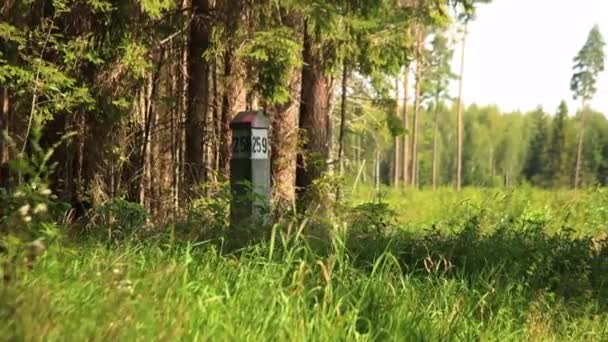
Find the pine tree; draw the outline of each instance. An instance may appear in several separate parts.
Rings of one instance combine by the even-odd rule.
[[[432,168],[432,185],[434,190],[437,187],[439,155],[439,133],[440,129],[439,112],[442,101],[449,97],[448,90],[450,82],[455,76],[451,70],[451,63],[453,55],[453,51],[449,45],[448,39],[439,32],[433,37],[432,48],[429,52],[427,71],[423,86],[425,95],[423,96],[433,102],[434,115],[433,126]]]
[[[463,12],[460,16],[461,21],[463,24],[463,32],[461,48],[461,61],[459,77],[459,88],[458,93],[456,139],[457,137],[456,149],[456,182],[455,186],[457,190],[460,190],[462,185],[463,161],[463,148],[464,144],[463,139],[464,130],[463,117],[464,104],[463,99],[464,75],[465,63],[466,41],[468,34],[468,23],[475,18],[475,6],[479,3],[490,3],[492,0],[465,0],[462,4],[465,10]]]
[[[568,114],[568,109],[565,101],[562,101],[555,116],[552,121],[552,127],[551,142],[548,147],[547,154],[547,166],[545,174],[546,182],[549,186],[556,187],[565,185],[564,181],[566,169],[565,170],[566,162],[566,122]]]
[[[190,30],[188,50],[188,73],[190,80],[188,88],[188,103],[185,121],[185,171],[187,187],[192,188],[204,179],[203,147],[205,118],[209,107],[209,64],[204,56],[210,46],[211,29],[208,18],[210,11],[209,0],[193,0],[192,4],[194,15]]]
[[[588,101],[592,99],[597,90],[596,85],[598,75],[604,70],[605,58],[604,49],[605,43],[602,37],[598,26],[596,24],[590,32],[586,42],[575,58],[574,73],[571,80],[571,89],[574,94],[574,99],[581,99],[580,125],[578,140],[576,162],[574,184],[575,189],[579,188],[583,164],[583,150],[586,122],[586,105]]]
[[[539,186],[543,186],[543,176],[546,172],[545,163],[547,159],[547,147],[548,139],[547,118],[541,107],[532,114],[531,121],[531,136],[527,154],[527,157],[523,172],[524,177],[533,184]]]

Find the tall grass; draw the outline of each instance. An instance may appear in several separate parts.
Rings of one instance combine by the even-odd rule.
[[[222,250],[222,243],[181,241],[168,233],[152,239],[115,242],[74,241],[52,246],[31,271],[0,289],[0,336],[6,340],[284,340],[293,341],[362,340],[430,341],[459,340],[606,340],[608,336],[608,305],[605,283],[608,279],[608,247],[600,235],[606,222],[600,222],[607,193],[544,192],[526,189],[510,192],[468,190],[461,196],[444,189],[439,192],[389,193],[385,201],[356,201],[358,194],[353,194],[353,204],[328,226],[329,239],[325,248],[318,248],[305,234],[313,222],[293,221],[289,227],[275,226],[269,240],[231,254]],[[587,210],[585,216],[576,210]]]

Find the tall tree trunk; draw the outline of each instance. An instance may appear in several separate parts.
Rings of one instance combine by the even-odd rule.
[[[171,163],[172,167],[171,172],[172,185],[171,204],[173,215],[177,214],[177,211],[179,207],[180,165],[180,144],[181,130],[179,130],[181,118],[181,103],[183,96],[181,92],[181,87],[179,73],[183,67],[181,59],[181,46],[178,45],[174,53],[170,54],[177,56],[171,70],[171,88],[170,92],[179,100],[175,106],[172,106],[170,114],[171,158]]]
[[[461,56],[461,60],[459,80],[459,90],[457,112],[457,150],[456,173],[456,190],[460,191],[462,184],[462,176],[463,154],[463,98],[462,100],[463,92],[463,81],[465,60],[466,40],[468,33],[468,23],[465,22],[462,44]]]
[[[149,164],[150,172],[150,183],[149,200],[151,209],[157,219],[163,220],[169,216],[172,210],[174,181],[173,177],[174,163],[174,131],[173,127],[174,115],[174,107],[163,101],[154,101],[153,106],[153,120],[151,124],[152,131],[150,137],[149,146],[150,154]],[[152,98],[164,98],[175,94],[173,85],[174,85],[172,74],[173,69],[173,65],[169,62],[172,58],[171,51],[161,52],[161,63],[159,74],[157,78],[155,87],[156,91]],[[168,63],[162,63],[164,59]]]
[[[342,78],[340,117],[339,139],[338,144],[338,156],[337,156],[339,167],[339,175],[342,176],[344,172],[343,167],[343,157],[344,141],[345,133],[346,111],[347,90],[348,76],[348,69],[347,62],[345,62],[343,67]],[[336,200],[339,201],[340,197],[340,190],[339,185],[336,192]]]
[[[432,163],[432,185],[433,191],[437,189],[438,164],[438,147],[439,125],[439,93],[436,93],[435,100],[434,126],[433,140]]]
[[[328,126],[331,89],[329,79],[325,71],[322,48],[318,42],[320,33],[318,27],[312,37],[305,22],[303,49],[302,89],[299,126],[304,136],[304,141],[301,152],[298,156],[296,179],[296,184],[298,188],[298,196],[301,200],[307,193],[314,180],[319,179],[327,168],[327,159],[329,155],[329,137]]]
[[[192,183],[192,179],[185,176],[189,171],[186,165],[186,123],[188,115],[190,99],[189,89],[190,51],[190,42],[191,34],[185,36],[181,46],[181,55],[180,72],[178,72],[180,87],[180,103],[178,118],[178,126],[177,153],[178,163],[175,176],[176,180],[175,209],[177,211],[180,204],[186,196],[186,191],[189,191],[188,187],[188,183]],[[191,0],[182,0],[182,9],[191,7]]]
[[[377,146],[374,155],[374,177],[375,189],[379,191],[380,181],[380,170],[381,172],[380,163],[380,152],[378,148]]]
[[[231,50],[225,53],[224,60],[224,65],[225,85],[222,103],[220,142],[219,171],[226,179],[230,177],[231,137],[230,122],[237,113],[246,109],[246,93],[244,81],[245,77],[244,73],[245,71],[243,63],[234,54],[235,51]]]
[[[245,85],[246,68],[242,60],[235,54],[239,43],[236,37],[239,25],[244,25],[244,2],[236,1],[225,1],[223,10],[228,38],[227,48],[224,54],[224,90],[222,100],[220,143],[219,170],[222,175],[227,179],[230,175],[231,143],[231,131],[229,126],[231,121],[237,113],[246,109],[247,99],[247,91]]]
[[[2,110],[0,113],[0,165],[4,164],[7,161],[5,149],[5,135],[7,128],[7,117],[9,105],[8,88],[4,87],[1,87],[2,99]]]
[[[2,93],[2,103],[0,115],[0,186],[8,190],[10,186],[10,174],[8,165],[9,157],[8,153],[8,149],[6,145],[5,138],[8,134],[9,113],[10,104],[8,88],[3,86],[1,93]]]
[[[409,100],[409,82],[410,66],[406,64],[404,75],[404,86],[403,117],[403,121],[405,132],[403,136],[402,143],[403,148],[402,163],[402,178],[404,186],[408,186],[410,181],[409,167],[410,151],[409,141],[410,139],[410,135]]]
[[[189,78],[188,95],[189,101],[185,121],[185,158],[184,163],[185,170],[186,186],[191,188],[203,181],[204,167],[203,158],[204,122],[208,108],[209,94],[209,66],[203,55],[210,46],[210,33],[211,29],[208,18],[210,7],[209,0],[192,0],[195,17],[191,26],[188,56],[188,74]]]
[[[580,185],[582,169],[583,160],[583,152],[584,138],[586,122],[586,114],[585,116],[586,108],[586,104],[584,100],[582,102],[581,116],[581,120],[578,139],[577,150],[576,165],[575,170],[574,189],[577,190]]]
[[[214,62],[212,69],[212,74],[213,108],[213,127],[214,131],[213,135],[214,153],[215,151],[214,158],[212,168],[216,173],[219,169],[220,147],[220,139],[222,128],[221,116],[220,97],[220,91],[218,85],[218,81],[217,68],[218,70],[217,62]]]
[[[272,167],[271,171],[273,184],[274,198],[275,207],[278,213],[285,209],[289,208],[295,201],[295,182],[297,149],[298,139],[298,121],[299,103],[301,87],[301,75],[298,70],[293,70],[290,82],[290,99],[287,103],[274,106],[270,109],[272,114],[272,122],[271,149]]]
[[[393,146],[393,185],[398,188],[399,184],[399,181],[401,173],[400,168],[401,163],[400,160],[401,155],[400,146],[400,137],[396,136],[394,137]],[[398,119],[399,115],[399,78],[397,77],[395,86],[396,86],[395,93],[396,91],[395,106],[395,114]]]
[[[362,136],[358,134],[355,138],[355,146],[356,144],[355,151],[355,157],[357,168],[361,162],[362,158]]]
[[[417,61],[416,70],[415,103],[413,122],[411,150],[411,175],[410,180],[413,187],[417,186],[418,162],[418,142],[421,101],[421,88],[423,67],[422,54],[422,49],[424,33],[422,28],[417,29]]]

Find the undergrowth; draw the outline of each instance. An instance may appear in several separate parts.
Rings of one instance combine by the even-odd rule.
[[[231,237],[225,196],[194,204],[184,221],[155,228],[140,207],[117,200],[95,210],[85,233],[69,236],[54,244],[27,271],[3,285],[0,291],[0,336],[7,340],[333,340],[602,340],[608,337],[607,293],[608,269],[608,243],[604,236],[607,194],[603,189],[577,194],[524,189],[508,191],[467,190],[463,196],[444,190],[435,193],[415,192],[401,198],[392,192],[369,201],[355,201],[342,204],[330,218],[301,215],[286,216],[274,225],[262,226],[264,238],[235,250],[226,243]],[[414,204],[436,214],[433,218],[406,217]],[[322,245],[315,231],[322,227],[327,233]]]

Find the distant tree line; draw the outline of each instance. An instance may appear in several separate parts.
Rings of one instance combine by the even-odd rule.
[[[540,107],[530,112],[502,112],[497,106],[479,106],[474,104],[464,109],[463,168],[462,182],[466,186],[499,187],[527,184],[547,188],[574,188],[576,174],[578,138],[582,114],[569,111],[563,101],[553,113],[547,112]],[[440,104],[436,110],[432,104],[422,112],[420,152],[416,187],[451,186],[456,185],[454,149],[456,142],[455,131],[456,119],[453,115],[456,108]],[[383,137],[354,126],[352,142],[347,149],[349,173],[353,182],[359,167],[367,160],[358,181],[393,185],[391,174],[393,147],[390,143],[390,131],[386,131]],[[581,187],[606,186],[608,182],[608,119],[601,113],[587,109],[580,181]]]

